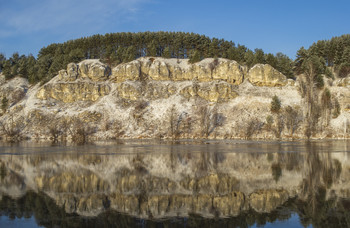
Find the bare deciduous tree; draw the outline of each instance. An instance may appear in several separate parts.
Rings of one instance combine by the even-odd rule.
[[[297,108],[292,108],[291,106],[287,106],[285,110],[285,123],[291,137],[293,137],[293,135],[295,132],[300,126],[302,122],[303,118],[301,111]]]
[[[67,120],[62,118],[63,119],[55,119],[54,115],[53,117],[52,115],[50,118],[49,116],[50,123],[47,127],[49,132],[50,138],[52,141],[57,142],[59,138],[66,134],[67,134],[68,128],[69,128],[69,124]]]
[[[88,142],[89,141],[89,137],[95,132],[95,129],[88,124],[84,122],[79,118],[78,117],[74,117],[70,122],[70,126],[68,129],[69,132],[71,136],[72,141],[75,143],[80,144],[84,144]]]
[[[250,139],[254,134],[261,130],[264,124],[264,123],[260,121],[257,119],[253,119],[249,120],[244,128],[244,134],[246,139]]]
[[[22,131],[23,131],[25,127],[24,120],[21,118],[14,120],[12,116],[5,122],[0,122],[0,126],[4,135],[6,140],[13,141],[20,141],[22,138]]]
[[[281,138],[281,135],[285,125],[285,120],[283,116],[284,115],[278,115],[276,119],[276,125],[274,129],[275,137],[277,138]]]

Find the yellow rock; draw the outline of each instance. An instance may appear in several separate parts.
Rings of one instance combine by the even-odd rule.
[[[110,78],[111,81],[118,82],[123,82],[129,80],[135,81],[140,79],[141,71],[141,64],[138,60],[134,60],[134,61],[127,63],[120,64],[114,68],[112,70],[112,74]]]
[[[208,101],[213,102],[224,102],[234,98],[238,96],[238,92],[235,92],[234,88],[231,84],[225,83],[212,83],[208,85],[200,85],[188,86],[184,88],[180,91],[180,94],[189,99],[190,98],[196,96],[198,96]]]
[[[231,84],[239,85],[243,82],[244,76],[244,68],[242,67],[236,62],[232,60],[222,59],[206,59],[194,64],[189,64],[187,59],[185,60],[180,60],[159,58],[148,58],[144,57],[137,60],[127,63],[120,64],[112,70],[111,80],[117,82],[123,82],[129,80],[144,80],[167,81],[167,80],[178,81],[191,80],[196,79],[201,82],[207,82],[215,80],[221,80]]]
[[[257,64],[254,66],[249,70],[248,77],[249,82],[257,86],[268,86],[272,87],[279,86],[285,86],[287,83],[287,78],[281,73],[268,64]]]
[[[95,112],[85,111],[83,112],[78,115],[79,119],[83,120],[85,122],[93,122],[98,121],[102,118],[102,114],[98,112]]]
[[[68,103],[79,101],[96,101],[101,97],[110,94],[110,87],[104,84],[91,83],[87,82],[59,83],[52,83],[46,84],[40,89],[36,95],[38,99],[46,100],[51,98]]]
[[[117,88],[118,90],[118,95],[123,98],[129,100],[135,101],[136,100],[141,96],[141,92],[138,87],[135,86],[128,83],[121,83],[123,84],[119,84]]]
[[[79,63],[78,66],[79,67],[78,72],[79,77],[84,78],[88,78],[95,82],[99,81],[103,81],[107,80],[111,72],[111,69],[106,65],[100,62],[99,60],[95,59],[88,59],[90,60],[85,60]]]

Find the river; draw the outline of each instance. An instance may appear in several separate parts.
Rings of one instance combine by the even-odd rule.
[[[280,142],[234,141],[230,140],[186,141],[171,142],[147,140],[126,140],[124,141],[101,142],[80,146],[44,143],[24,142],[13,144],[0,142],[0,227],[350,227],[350,141],[334,140]]]

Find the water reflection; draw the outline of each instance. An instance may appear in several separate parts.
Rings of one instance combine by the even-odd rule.
[[[350,223],[350,160],[348,159],[347,142],[330,142],[319,143],[266,143],[242,143],[180,144],[135,143],[92,145],[80,147],[51,147],[32,145],[3,146],[0,161],[0,213],[10,218],[35,217],[39,225],[67,227],[74,226],[117,225],[121,227],[140,226],[156,226],[160,224],[168,226],[205,227],[220,226],[243,227],[270,222],[288,220],[295,214],[299,216],[301,225],[319,227],[347,227]]]

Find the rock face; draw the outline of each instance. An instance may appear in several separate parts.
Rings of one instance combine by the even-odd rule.
[[[112,75],[110,68],[97,60],[84,60],[78,64],[72,63],[68,64],[67,69],[59,71],[57,82],[45,84],[39,91],[36,97],[45,100],[52,98],[68,103],[79,101],[95,101],[99,98],[109,94],[111,90],[109,86],[97,83],[110,79],[111,82],[117,83],[118,96],[123,99],[133,101],[143,98],[154,100],[168,98],[177,93],[188,99],[195,97],[199,97],[209,102],[226,102],[238,96],[235,86],[242,83],[247,71],[245,67],[240,66],[237,62],[225,59],[205,59],[195,64],[191,64],[186,60],[143,57],[143,58],[119,65],[112,70]],[[260,65],[255,66],[249,71],[248,80],[255,85],[264,86],[281,86],[287,84],[287,79],[280,73],[268,65]],[[180,83],[185,81],[192,81],[189,85],[177,89],[175,83]]]
[[[79,63],[80,64],[71,63],[67,65],[67,70],[60,70],[58,76],[48,83],[41,88],[35,96],[39,99],[45,100],[52,98],[66,103],[70,103],[78,101],[95,101],[101,97],[109,94],[111,89],[108,85],[99,82],[103,82],[107,80],[111,72],[109,67],[102,63],[98,60],[93,59],[91,60],[85,60]]]
[[[181,60],[157,58],[141,58],[128,63],[120,64],[112,70],[111,80],[118,82],[123,82],[127,80],[143,80],[166,81],[170,80],[173,81],[198,80],[200,82],[207,82],[217,80],[225,81],[231,84],[238,85],[243,82],[245,69],[242,67],[235,61],[224,59],[205,59],[198,63],[192,64],[188,63],[188,60]]]
[[[287,83],[287,78],[281,73],[269,65],[267,64],[257,64],[249,70],[248,77],[249,83],[250,81],[253,85],[260,86],[268,86],[272,87],[277,86],[285,86]]]
[[[14,105],[15,104],[21,100],[25,96],[27,92],[29,87],[29,83],[28,80],[23,78],[17,77],[7,81],[5,80],[5,76],[2,74],[0,74],[0,99],[1,101],[4,96],[8,101],[8,106]],[[2,109],[0,109],[0,113],[2,113]]]
[[[103,81],[107,80],[110,74],[111,70],[108,66],[95,59],[90,59],[92,60],[85,60],[79,63],[80,64],[71,63],[67,65],[67,70],[63,70],[59,71],[59,79],[65,81],[74,81],[79,78],[87,78],[95,82]]]
[[[106,95],[110,93],[110,88],[108,85],[85,82],[75,82],[71,83],[56,83],[46,84],[40,89],[36,95],[38,99],[46,100],[52,98],[66,103],[70,103],[78,101],[95,101],[101,97]]]
[[[204,85],[202,84],[197,84],[185,87],[180,92],[181,95],[188,99],[192,97],[198,96],[210,102],[224,102],[234,98],[238,96],[238,94],[234,89],[234,87],[230,84],[222,82],[223,83],[212,83]]]
[[[103,81],[107,80],[111,72],[111,70],[109,67],[97,60],[84,60],[78,64],[79,68],[79,75],[83,78],[88,78],[92,80],[93,81]]]

